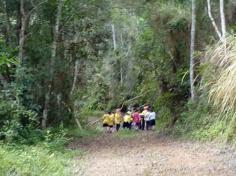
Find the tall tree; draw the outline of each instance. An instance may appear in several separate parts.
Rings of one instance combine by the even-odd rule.
[[[226,53],[226,24],[225,19],[224,4],[224,0],[220,0],[220,12],[221,24],[222,38],[222,42],[223,40],[225,55]]]
[[[217,35],[223,44],[224,44],[226,50],[226,23],[225,19],[224,4],[224,0],[219,0],[220,8],[220,12],[221,28],[221,32],[219,29],[213,17],[211,7],[211,0],[207,0],[208,14],[209,17],[216,33],[217,33]]]
[[[196,27],[196,4],[195,0],[192,0],[192,17],[191,32],[191,36],[190,53],[190,86],[191,98],[194,102],[196,96],[194,84],[194,62],[195,58],[194,60],[195,43]]]
[[[224,4],[224,0],[220,0],[220,13],[221,21],[222,35],[223,39],[225,39],[226,35],[226,24],[225,19]]]
[[[23,59],[24,50],[24,46],[26,37],[25,34],[27,26],[29,15],[29,13],[28,15],[25,9],[25,0],[20,0],[20,21],[21,19],[20,24],[21,24],[19,38],[19,52],[18,56],[20,60],[21,63]]]
[[[62,4],[63,4],[62,0],[58,0],[57,3],[57,9],[56,20],[54,28],[53,42],[52,45],[51,53],[50,70],[50,78],[48,86],[48,89],[45,95],[45,100],[43,114],[42,124],[42,128],[46,128],[46,127],[48,116],[49,109],[50,97],[52,89],[52,85],[54,74],[54,69],[56,57],[57,51],[57,45],[59,34],[59,30],[61,17],[62,11]]]
[[[43,4],[47,2],[47,0],[42,0],[37,4],[34,3],[33,0],[31,2],[32,7],[30,8],[26,8],[26,6],[30,3],[25,0],[20,0],[20,24],[19,41],[19,51],[18,56],[20,60],[20,63],[22,63],[24,56],[24,51],[25,41],[27,36],[26,35],[26,31],[29,24],[32,13]]]
[[[117,48],[116,40],[116,36],[115,25],[113,24],[111,25],[112,29],[112,33],[113,45],[114,50],[118,49]]]

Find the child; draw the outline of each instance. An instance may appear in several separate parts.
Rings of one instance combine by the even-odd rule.
[[[149,106],[145,106],[143,112],[141,113],[143,117],[142,126],[142,130],[145,130],[143,129],[148,130],[149,130],[149,125],[150,121],[149,116],[150,113]]]
[[[103,127],[106,128],[106,132],[111,133],[114,125],[114,113],[113,113],[110,111],[109,111],[105,113],[102,118],[103,122]]]
[[[109,126],[108,124],[109,122],[111,112],[106,112],[103,116],[102,118],[103,122],[103,126],[106,130],[104,131],[109,132],[110,127]]]
[[[140,112],[139,114],[141,119],[140,121],[140,125],[139,129],[142,130],[144,130],[145,125],[144,116],[144,112],[140,109],[139,113]],[[142,113],[141,114],[141,112],[142,112]]]
[[[115,115],[115,119],[116,131],[119,131],[121,122],[122,122],[122,116],[120,110],[121,109],[117,109]]]
[[[140,125],[141,130],[145,130],[145,127],[148,127],[146,126],[147,124],[147,120],[148,106],[144,106],[142,113],[140,114],[141,120],[141,127]]]
[[[149,124],[152,130],[156,129],[155,128],[156,122],[155,123],[156,118],[156,114],[151,108],[149,116],[150,118],[150,123]]]
[[[109,131],[111,134],[113,132],[113,128],[115,124],[115,113],[113,112],[111,113],[110,114],[108,119],[108,123]]]
[[[132,115],[133,119],[133,123],[136,130],[140,127],[141,123],[141,118],[138,110],[136,109]]]
[[[151,123],[150,118],[150,112],[151,114],[150,110],[150,106],[149,108],[148,106],[147,111],[144,118],[145,122],[145,129],[148,130],[150,129],[150,121]]]
[[[131,127],[133,119],[132,120],[131,113],[129,112],[127,112],[124,117],[123,128],[127,128],[131,130]]]

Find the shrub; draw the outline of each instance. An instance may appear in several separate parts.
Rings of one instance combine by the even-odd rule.
[[[232,36],[227,39],[227,45],[226,49],[225,46],[220,42],[210,49],[209,50],[207,54],[207,57],[210,62],[211,70],[213,65],[214,72],[214,76],[210,78],[207,82],[207,86],[209,87],[209,92],[210,98],[214,104],[215,105],[219,107],[220,107],[221,112],[234,111],[235,111],[236,105],[236,100],[235,96],[236,92],[236,85],[234,80],[236,79],[236,36]]]
[[[37,133],[38,133],[40,137],[40,130],[33,131],[36,129],[37,125],[37,115],[34,111],[28,110],[21,106],[18,106],[15,102],[10,100],[10,101],[9,101],[4,100],[0,101],[0,124],[1,132],[0,130],[1,135],[1,139],[3,139],[9,142],[17,141],[21,141],[22,143],[26,142],[27,139],[29,143],[34,143],[35,138]]]
[[[0,173],[3,175],[32,175],[37,176],[54,175],[52,176],[70,175],[69,170],[69,165],[70,163],[69,156],[66,154],[61,153],[56,151],[52,152],[52,151],[41,147],[35,146],[17,146],[12,147],[10,146],[4,146],[0,145],[0,163],[1,161],[0,169]]]

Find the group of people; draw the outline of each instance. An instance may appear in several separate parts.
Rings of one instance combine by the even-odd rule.
[[[119,131],[121,125],[125,130],[126,128],[131,130],[133,128],[137,130],[153,130],[155,129],[156,121],[156,114],[152,109],[150,106],[145,106],[142,108],[133,108],[133,109],[126,112],[123,112],[120,107],[114,111],[110,111],[105,113],[102,118],[103,122],[103,128],[104,126],[106,132],[112,132]]]

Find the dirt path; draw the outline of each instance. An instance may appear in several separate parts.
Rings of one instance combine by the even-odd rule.
[[[172,176],[226,176],[236,176],[236,150],[229,147],[217,146],[214,144],[203,144],[190,142],[176,141],[175,140],[157,136],[155,132],[140,132],[138,137],[130,139],[122,139],[112,134],[105,134],[95,139],[85,139],[79,142],[72,143],[71,146],[76,147],[82,147],[87,153],[81,158],[77,158],[77,164],[75,167],[75,171],[74,175],[95,176]]]

